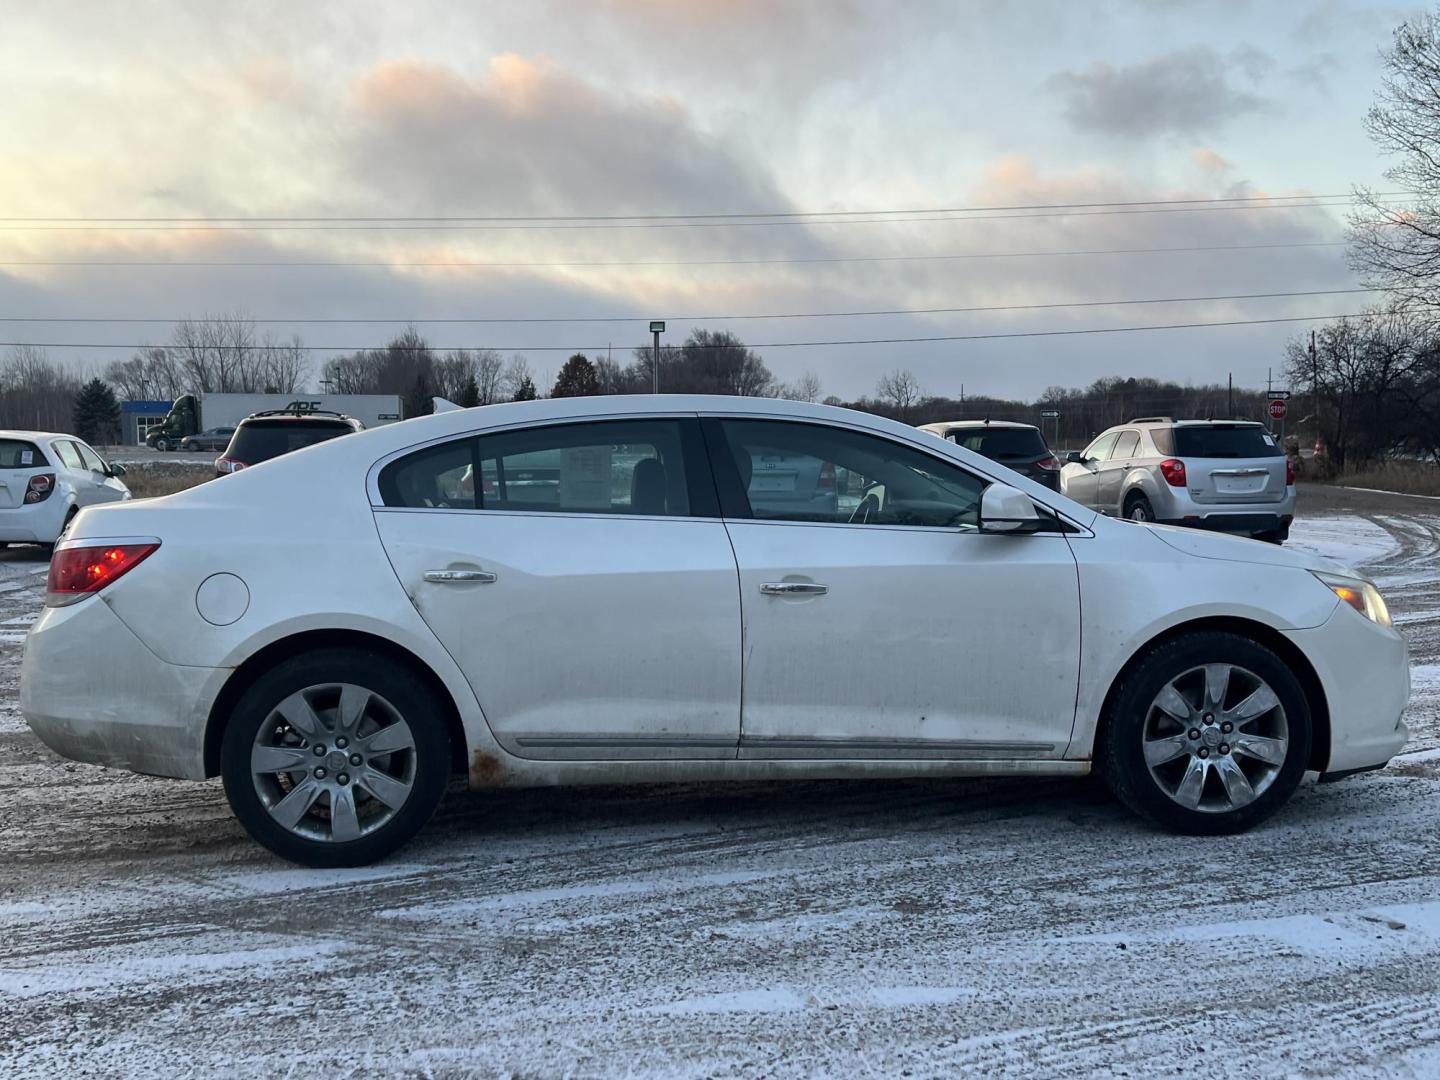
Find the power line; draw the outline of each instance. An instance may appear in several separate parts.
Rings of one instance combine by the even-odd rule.
[[[754,350],[784,348],[926,343],[1056,337],[1139,332],[1330,321],[1347,318],[1371,318],[1379,314],[1374,312],[1351,313],[1128,326],[952,335],[934,335],[911,337],[771,342],[749,344],[744,347]],[[310,352],[347,352],[399,350],[440,352],[492,350],[502,352],[604,352],[608,345],[465,345],[385,346],[363,345],[325,346],[299,345],[205,345],[201,351],[263,351],[267,349],[298,349]],[[151,343],[142,344],[0,341],[0,347],[16,347],[124,350],[138,350],[158,347]],[[718,344],[690,348],[737,348],[733,345]]]
[[[212,224],[197,219],[193,224],[0,224],[0,232],[300,232],[527,231],[566,231],[684,229],[840,225],[1024,220],[1102,216],[1198,213],[1349,207],[1351,200],[1347,197],[1341,201],[1270,202],[1233,205],[1167,206],[1029,212],[975,213],[962,216],[928,216],[819,219],[642,221],[606,222],[490,223],[435,219],[419,223],[400,218],[384,224],[340,221],[320,224]]]
[[[129,260],[0,260],[0,266],[36,267],[129,268],[455,268],[471,269],[592,268],[644,268],[653,267],[790,265],[985,260],[995,259],[1129,256],[1346,247],[1345,241],[1207,245],[1148,248],[1083,249],[878,256],[837,256],[758,259],[643,260],[633,261],[536,261],[496,262],[455,260],[435,261],[338,260],[318,261]]]
[[[1354,198],[1353,193],[1235,196],[1231,197],[997,205],[925,207],[894,209],[680,213],[654,214],[520,215],[347,216],[273,216],[251,215],[219,216],[60,216],[0,217],[0,223],[260,223],[417,222],[432,223],[463,222],[485,223],[522,222],[529,223],[711,220],[874,217],[913,215],[994,213],[1015,211],[1187,206],[1226,204],[1283,203]],[[1422,194],[1414,191],[1376,192],[1373,197],[1409,197]]]
[[[678,322],[714,322],[925,315],[1066,309],[1288,298],[1373,293],[1380,290],[1366,288],[1342,288],[1337,289],[1108,300],[1056,302],[1047,303],[785,313],[716,315],[666,315],[668,319]],[[264,325],[412,324],[416,325],[477,324],[604,324],[649,322],[648,316],[620,316],[547,317],[331,318],[263,318],[243,317],[246,322]],[[0,316],[0,323],[115,324],[166,324],[187,321],[184,317],[20,316]]]

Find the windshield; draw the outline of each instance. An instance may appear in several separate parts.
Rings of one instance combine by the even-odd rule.
[[[249,421],[241,424],[234,435],[225,456],[253,465],[298,449],[350,433],[352,429],[350,425],[339,421],[277,419]]]
[[[992,428],[988,429],[953,429],[949,436],[959,445],[994,460],[1041,457],[1049,452],[1038,430],[1031,428]]]
[[[1269,432],[1257,425],[1236,426],[1228,425],[1178,426],[1173,429],[1174,455],[1184,458],[1258,458],[1283,456],[1283,452]]]

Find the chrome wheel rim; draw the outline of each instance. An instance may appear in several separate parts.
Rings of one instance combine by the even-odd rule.
[[[415,781],[416,751],[412,730],[397,709],[382,696],[352,683],[325,683],[304,688],[278,703],[260,726],[251,750],[251,773],[255,791],[272,818],[291,833],[315,841],[343,843],[358,839],[386,825],[408,801]]]
[[[1136,503],[1132,505],[1129,516],[1131,520],[1141,522],[1147,522],[1151,519],[1144,503]]]
[[[1217,662],[1192,668],[1166,683],[1149,707],[1143,730],[1143,754],[1153,781],[1172,801],[1190,811],[1224,813],[1244,807],[1262,795],[1276,779],[1288,756],[1289,742],[1285,711],[1274,691],[1261,677],[1242,667]]]

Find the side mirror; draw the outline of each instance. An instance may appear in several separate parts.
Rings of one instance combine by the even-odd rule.
[[[125,466],[120,464],[110,464],[108,468],[110,477],[122,477],[127,474],[127,470]]]
[[[1083,463],[1084,459],[1082,453],[1078,451],[1069,451],[1065,457],[1065,463]]]
[[[982,494],[979,515],[979,528],[981,532],[996,533],[1008,533],[1034,531],[1040,524],[1040,517],[1031,499],[1019,490],[996,481],[987,487]]]

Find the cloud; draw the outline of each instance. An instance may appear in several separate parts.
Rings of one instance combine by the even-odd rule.
[[[1207,46],[1194,46],[1122,68],[1099,61],[1083,72],[1067,72],[1052,76],[1048,85],[1063,96],[1065,117],[1078,129],[1135,138],[1159,134],[1197,135],[1217,130],[1236,118],[1262,110],[1268,102],[1236,82],[1258,83],[1271,63],[1263,53],[1248,48],[1225,58]]]
[[[358,80],[354,95],[355,124],[346,152],[355,176],[390,207],[435,214],[468,214],[482,206],[490,214],[693,212],[697,207],[718,211],[784,210],[789,204],[763,171],[720,140],[698,130],[684,106],[674,99],[609,92],[545,61],[509,54],[496,56],[477,79],[448,66],[414,61],[383,62]]]

